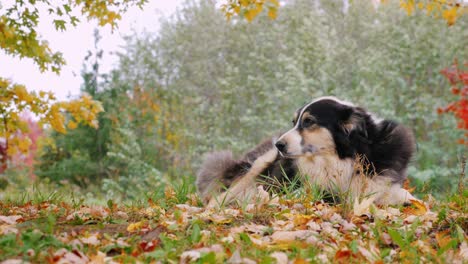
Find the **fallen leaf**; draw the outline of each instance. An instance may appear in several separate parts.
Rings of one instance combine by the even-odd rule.
[[[29,264],[30,262],[25,261],[21,259],[7,259],[9,260],[5,260],[0,263],[2,264]]]
[[[129,232],[133,232],[138,231],[144,227],[145,225],[145,221],[140,221],[138,222],[129,224],[127,228],[128,233]]]
[[[203,208],[191,206],[186,204],[178,204],[175,206],[185,212],[187,212],[193,214],[198,213],[204,210]]]
[[[242,258],[238,249],[237,249],[227,261],[227,263],[237,264],[238,263],[242,263]]]
[[[158,243],[156,242],[151,241],[149,242],[143,241],[139,243],[139,247],[145,252],[149,252],[153,251],[156,247]]]
[[[109,262],[106,262],[106,255],[105,253],[101,251],[97,251],[97,254],[93,256],[90,257],[90,263],[95,264],[104,264]]]
[[[390,245],[392,244],[392,240],[389,234],[385,232],[382,232],[380,238],[385,245]]]
[[[295,264],[307,264],[311,262],[309,261],[308,261],[302,258],[297,258],[295,259],[294,259],[292,263]]]
[[[463,241],[465,242],[462,242],[460,246],[460,250],[459,254],[462,259],[462,260],[467,261],[468,259],[468,246],[467,241]]]
[[[313,235],[317,233],[309,230],[298,230],[296,231],[275,231],[271,237],[274,243],[288,243],[293,242],[297,240],[304,240]]]
[[[310,220],[307,224],[307,226],[310,230],[315,231],[320,231],[321,229],[320,225],[313,220]]]
[[[201,256],[201,252],[200,252],[196,250],[190,250],[182,253],[180,257],[180,261],[179,263],[183,264],[192,262],[198,260]]]
[[[419,216],[414,215],[410,215],[404,219],[404,223],[410,224],[414,222],[418,217]]]
[[[94,233],[88,237],[84,237],[80,238],[80,241],[85,244],[96,246],[100,244],[100,241],[98,237],[99,235],[99,233]]]
[[[76,218],[82,219],[80,220],[85,221],[92,219],[102,219],[107,217],[109,213],[108,213],[107,209],[101,206],[93,206],[91,207],[82,207],[77,211],[72,213],[66,217],[66,220],[69,221],[73,220]]]
[[[189,250],[182,253],[180,259],[180,263],[190,263],[197,260],[201,257],[201,253],[207,253],[211,252],[218,253],[223,253],[225,248],[218,244],[215,244],[210,247],[205,247],[193,250]]]
[[[373,262],[377,260],[377,257],[375,257],[380,255],[375,253],[377,252],[370,252],[369,250],[362,246],[359,246],[358,249],[359,253],[368,261],[371,263],[375,263]]]
[[[117,211],[115,214],[115,218],[120,219],[128,220],[127,219],[129,218],[127,213],[121,211]]]
[[[284,252],[280,252],[278,251],[270,254],[271,257],[275,259],[277,264],[288,264],[288,256]]]
[[[416,215],[418,216],[426,214],[428,211],[428,210],[423,202],[418,200],[410,200],[410,201],[412,205],[411,207],[407,207],[403,209],[403,213],[412,215]]]
[[[371,198],[363,199],[360,203],[357,198],[354,200],[353,212],[355,216],[359,216],[363,215],[370,214],[370,207],[373,203],[374,199]]]
[[[0,215],[0,223],[3,223],[11,225],[16,224],[19,219],[20,221],[23,217],[20,215],[16,215],[6,216]]]
[[[246,224],[245,226],[245,230],[251,233],[257,234],[259,235],[263,235],[267,231],[268,227],[263,225],[251,224]]]
[[[233,219],[225,215],[217,214],[212,214],[209,218],[213,223],[223,225],[221,224],[226,224],[231,223]]]
[[[351,258],[356,258],[356,256],[351,250],[345,249],[343,250],[339,250],[335,253],[334,260],[337,263],[347,263],[349,262]]]
[[[442,248],[443,248],[452,240],[451,238],[448,230],[440,232],[439,232],[435,234],[435,238],[439,247]]]
[[[75,250],[69,251],[63,248],[61,249],[60,249],[54,254],[54,258],[59,259],[55,263],[63,264],[68,263],[79,264],[83,263],[84,264],[89,262],[89,261],[88,257],[81,252],[77,250]]]
[[[0,225],[0,234],[7,234],[11,233],[18,234],[18,229],[13,225]]]
[[[341,228],[340,230],[344,232],[355,230],[357,229],[357,226],[353,223],[351,223],[345,220],[344,219],[341,223]]]
[[[255,235],[249,235],[250,241],[254,244],[260,247],[263,247],[268,245],[270,243],[267,241],[265,241],[261,239],[263,238]]]
[[[315,217],[313,215],[309,215],[299,214],[297,215],[295,215],[293,219],[293,222],[295,226],[303,226],[307,224],[308,224],[309,221]]]

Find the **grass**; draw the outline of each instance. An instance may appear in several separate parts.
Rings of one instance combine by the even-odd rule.
[[[181,181],[170,186],[162,187],[146,195],[146,199],[118,203],[112,200],[102,201],[96,204],[68,188],[62,190],[40,185],[18,195],[14,195],[0,203],[0,261],[14,259],[36,263],[79,260],[101,263],[112,261],[128,263],[161,261],[169,263],[178,262],[209,263],[253,261],[260,263],[277,263],[283,258],[299,263],[347,262],[354,263],[422,263],[468,261],[467,235],[464,230],[468,230],[467,204],[468,190],[454,194],[443,201],[428,200],[429,212],[415,205],[411,207],[384,208],[370,207],[368,214],[362,216],[350,215],[348,205],[328,204],[322,201],[325,197],[323,192],[313,187],[292,189],[286,184],[281,187],[281,194],[273,202],[250,207],[246,204],[209,211],[203,208],[191,181]]]

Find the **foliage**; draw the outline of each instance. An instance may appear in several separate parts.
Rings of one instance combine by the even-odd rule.
[[[123,13],[132,5],[142,6],[146,0],[99,1],[77,0],[64,3],[52,3],[46,0],[28,1],[16,0],[6,4],[7,6],[0,5],[0,31],[0,48],[9,55],[33,59],[41,71],[50,70],[59,74],[61,67],[65,62],[60,52],[52,52],[46,41],[41,40],[37,32],[38,23],[43,14],[45,8],[57,30],[65,30],[68,25],[74,26],[80,21],[73,11],[77,10],[89,19],[95,19],[99,21],[99,25],[103,26],[109,24],[113,29]],[[2,122],[0,126],[0,138],[4,138],[5,142],[0,148],[0,173],[4,170],[10,156],[18,152],[26,154],[31,143],[27,137],[21,137],[21,133],[27,133],[27,125],[19,118],[21,111],[29,111],[39,117],[41,126],[47,124],[60,133],[66,133],[65,125],[70,129],[75,129],[79,124],[83,124],[98,128],[97,114],[103,110],[100,104],[88,95],[84,95],[79,99],[68,102],[56,102],[53,94],[42,92],[37,93],[27,91],[23,85],[15,84],[10,81],[0,77],[0,118]],[[63,112],[68,112],[72,118],[68,123]]]
[[[113,175],[107,179],[103,180],[102,189],[107,192],[108,197],[120,199],[128,199],[135,200],[144,197],[146,193],[156,189],[160,186],[167,184],[167,181],[160,172],[151,165],[144,162],[142,155],[142,151],[136,139],[136,135],[129,129],[116,129],[111,135],[114,140],[107,154],[109,161],[109,165],[119,169],[113,171]]]
[[[78,11],[89,20],[94,19],[98,20],[100,26],[110,25],[113,29],[116,25],[121,16],[130,6],[135,5],[142,7],[146,0],[93,1],[85,0],[79,0],[69,1],[62,3],[55,3],[45,0],[26,1],[18,0],[13,0],[9,5],[5,6],[0,5],[0,10],[4,8],[4,12],[0,13],[0,48],[4,50],[8,55],[30,58],[37,64],[41,71],[49,70],[59,73],[61,67],[65,62],[61,53],[51,51],[47,41],[41,40],[37,32],[38,22],[45,16],[43,13],[45,8],[48,14],[47,18],[51,20],[56,29],[62,31],[66,30],[67,26],[75,26],[79,23],[79,19],[74,11]]]
[[[22,136],[27,133],[29,130],[26,120],[21,119],[21,113],[26,111],[36,115],[39,118],[39,125],[50,124],[52,128],[61,133],[66,133],[66,126],[70,129],[76,128],[77,124],[82,124],[97,128],[98,124],[96,120],[96,115],[104,110],[99,102],[95,101],[88,95],[84,94],[78,99],[72,100],[68,102],[58,102],[52,93],[41,92],[37,94],[34,92],[28,92],[25,87],[21,85],[13,84],[8,80],[4,79],[0,79],[0,137],[5,140],[2,149],[1,164],[4,168],[8,158],[18,153],[27,154],[32,143],[30,138]],[[66,119],[65,112],[70,114],[69,120]]]
[[[153,153],[161,148],[148,142],[147,137],[154,139],[155,133],[163,134],[162,129],[170,133],[167,128],[155,125],[161,121],[167,125],[167,120],[159,120],[162,116],[159,101],[155,96],[136,87],[132,87],[126,84],[115,84],[113,79],[118,78],[117,73],[105,74],[100,73],[100,63],[104,52],[99,49],[100,34],[95,31],[95,51],[90,51],[85,59],[82,72],[83,82],[82,91],[88,93],[101,102],[108,111],[99,114],[97,118],[101,127],[95,129],[85,126],[79,126],[73,131],[66,134],[52,133],[51,138],[53,142],[44,152],[37,172],[41,177],[51,179],[57,182],[67,180],[84,187],[94,184],[101,185],[108,197],[115,199],[134,199],[143,197],[147,191],[165,183],[162,173],[154,167],[158,165],[147,151],[153,151]],[[176,138],[168,138],[169,143],[175,144],[179,142]]]
[[[35,167],[37,164],[37,158],[40,154],[43,144],[45,144],[47,140],[45,137],[44,131],[33,117],[27,114],[21,114],[21,120],[24,120],[27,124],[28,128],[28,132],[20,134],[21,140],[25,140],[24,138],[29,138],[26,140],[32,142],[31,143],[28,148],[27,153],[18,153],[10,157],[8,166],[10,170],[17,170],[21,171],[27,175],[30,180],[35,180],[36,176],[34,172]],[[5,170],[8,164],[4,163]]]
[[[468,6],[464,1],[454,0],[401,0],[400,3],[401,8],[405,9],[408,15],[412,15],[416,9],[424,10],[428,16],[432,16],[436,18],[441,18],[445,20],[449,26],[453,25],[459,17],[463,15],[468,13]],[[382,1],[385,2],[385,0]]]
[[[441,18],[445,20],[449,26],[453,25],[456,21],[458,17],[468,13],[468,6],[463,1],[457,0],[400,0],[400,7],[406,11],[408,15],[412,15],[417,9],[424,10],[428,16],[432,16],[436,18]],[[262,11],[264,6],[268,9],[268,16],[274,20],[277,16],[278,9],[280,5],[278,0],[225,0],[221,7],[222,12],[223,12],[228,20],[235,16],[239,16],[244,18],[251,23]],[[392,1],[385,0],[381,0],[375,5],[384,4]],[[352,1],[344,0],[348,2]]]
[[[238,15],[245,18],[249,22],[253,21],[255,17],[259,15],[262,11],[265,6],[268,10],[268,16],[272,19],[276,19],[278,10],[280,4],[278,0],[228,0],[221,5],[221,10],[225,15],[227,19],[231,19],[233,16]]]
[[[442,70],[441,73],[447,78],[451,85],[451,92],[458,97],[457,100],[442,108],[437,109],[439,113],[450,113],[456,117],[458,121],[458,129],[464,130],[464,137],[459,140],[460,144],[468,145],[468,71],[460,69],[456,61],[452,66]],[[466,63],[464,67],[468,66]]]

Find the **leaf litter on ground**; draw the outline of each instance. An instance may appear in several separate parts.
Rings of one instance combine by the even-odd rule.
[[[467,212],[453,205],[429,204],[415,200],[407,207],[378,207],[365,201],[354,204],[353,210],[345,210],[345,206],[330,204],[320,201],[299,200],[280,196],[272,198],[265,192],[257,203],[215,209],[202,207],[192,195],[183,203],[177,203],[172,190],[166,190],[164,204],[149,200],[146,207],[125,206],[112,203],[112,207],[94,205],[75,207],[62,202],[58,204],[43,202],[38,204],[28,203],[21,205],[1,204],[0,227],[0,262],[5,263],[148,263],[178,262],[183,263],[306,263],[310,262],[331,263],[357,262],[370,263],[420,262],[425,263],[468,263],[467,226]]]

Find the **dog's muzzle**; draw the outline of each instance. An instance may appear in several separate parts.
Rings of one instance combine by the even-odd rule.
[[[275,146],[279,152],[279,153],[282,157],[289,158],[293,158],[298,157],[304,155],[310,154],[314,154],[319,151],[318,150],[315,146],[312,145],[308,145],[302,146],[302,153],[293,155],[295,154],[288,153],[287,147],[288,147],[287,143],[283,141],[280,140],[275,142]]]

